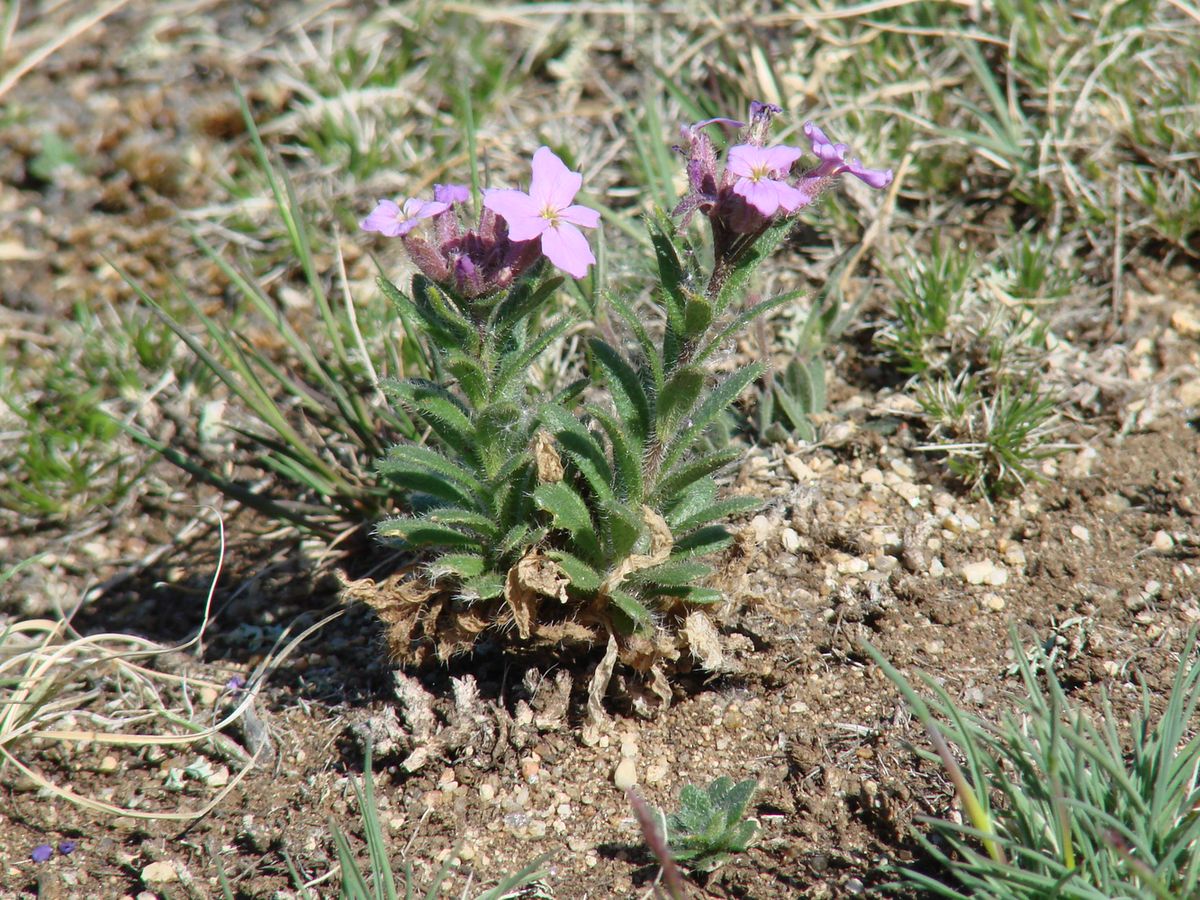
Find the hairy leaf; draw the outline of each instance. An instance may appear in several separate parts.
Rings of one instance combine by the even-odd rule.
[[[630,430],[638,443],[643,443],[649,435],[651,414],[649,400],[639,375],[627,361],[610,345],[600,339],[593,339],[588,343],[596,362],[604,372],[604,377],[618,415],[624,426]]]

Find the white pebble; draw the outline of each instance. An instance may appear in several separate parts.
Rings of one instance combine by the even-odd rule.
[[[882,484],[884,479],[883,474],[881,470],[873,467],[865,470],[860,477],[860,481],[864,484],[873,485],[878,484]]]
[[[1004,609],[1005,605],[1005,600],[1000,596],[993,592],[989,592],[981,598],[983,606],[987,609],[993,611],[1000,611]]]
[[[860,574],[867,571],[870,567],[867,561],[859,557],[847,557],[838,561],[837,566],[838,573],[846,575],[853,574]]]
[[[1174,541],[1171,535],[1163,530],[1157,530],[1154,536],[1152,544],[1152,548],[1159,552],[1168,552],[1174,548]]]
[[[962,576],[967,583],[974,585],[979,585],[990,582],[989,580],[995,569],[995,564],[990,560],[985,559],[963,565],[961,572]]]
[[[783,531],[781,537],[781,541],[785,550],[790,553],[794,553],[800,548],[800,536],[792,527],[786,527]]]
[[[1086,543],[1090,543],[1090,531],[1084,526],[1077,524],[1070,527],[1070,531],[1073,536]]]
[[[152,863],[145,867],[141,873],[141,879],[146,885],[172,883],[179,880],[179,874],[173,863],[164,860]]]
[[[621,790],[626,790],[634,786],[637,782],[637,773],[635,761],[629,757],[622,757],[615,769],[613,778],[615,786]]]

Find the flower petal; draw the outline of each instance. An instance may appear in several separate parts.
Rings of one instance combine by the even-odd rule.
[[[539,236],[550,224],[540,215],[540,208],[530,195],[520,191],[509,189],[491,189],[484,192],[483,206],[504,219],[507,224],[510,238],[515,241],[529,240]]]
[[[792,213],[801,208],[810,204],[813,199],[811,194],[802,189],[780,181],[770,182],[775,185],[780,208],[788,213]]]
[[[853,159],[846,166],[846,171],[854,175],[873,188],[880,189],[888,186],[894,177],[891,169],[883,170],[871,169],[862,165],[858,160]]]
[[[582,184],[582,174],[570,171],[567,167],[548,147],[543,146],[535,152],[532,162],[532,176],[529,194],[533,199],[539,209],[549,207],[556,210],[560,210],[570,205]]]
[[[435,201],[443,202],[448,204],[459,203],[466,203],[470,198],[470,191],[466,186],[457,184],[434,184],[434,197]]]
[[[771,180],[753,181],[747,178],[741,178],[734,184],[733,192],[741,196],[762,215],[768,217],[777,212],[780,206],[780,198],[778,189],[779,183]]]
[[[580,205],[571,205],[561,210],[559,215],[562,220],[581,226],[591,228],[599,227],[601,213],[588,207]]]
[[[816,148],[820,145],[832,145],[832,143],[825,134],[820,127],[810,120],[804,124],[803,129],[804,133],[809,139],[812,145],[813,152],[820,156]]]
[[[554,227],[549,228],[541,235],[541,245],[544,254],[556,267],[576,278],[585,277],[589,266],[594,263],[595,259],[585,237],[574,225],[562,223]]]
[[[749,178],[753,176],[755,167],[762,164],[764,151],[759,147],[747,144],[740,144],[729,149],[727,157],[726,168],[729,173],[744,178]]]
[[[386,236],[397,236],[400,216],[400,207],[394,202],[390,200],[379,200],[374,210],[360,222],[360,228],[365,231],[372,232],[377,232]]]
[[[803,151],[799,148],[783,145],[779,145],[763,149],[763,158],[767,165],[770,172],[780,175],[786,175],[790,170],[793,164],[803,155]]]

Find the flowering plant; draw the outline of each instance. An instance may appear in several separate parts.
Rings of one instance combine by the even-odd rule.
[[[722,596],[701,583],[712,570],[701,560],[733,541],[721,522],[760,505],[755,497],[720,498],[715,476],[743,453],[740,449],[710,449],[704,432],[763,371],[757,363],[718,378],[710,365],[717,352],[756,318],[796,298],[793,292],[745,308],[741,303],[754,271],[784,237],[798,214],[845,172],[881,188],[892,173],[865,168],[811,123],[804,128],[818,165],[793,176],[802,149],[766,143],[775,107],[754,103],[748,125],[721,118],[684,128],[679,152],[686,158],[689,189],[670,217],[660,211],[647,221],[658,269],[658,322],[646,323],[623,295],[608,300],[633,337],[634,351],[595,335],[587,342],[584,379],[548,397],[535,394],[528,370],[575,322],[565,313],[542,320],[563,276],[583,277],[595,261],[583,230],[599,226],[599,213],[574,202],[583,180],[545,146],[534,153],[529,191],[486,189],[477,226],[463,230],[466,189],[438,186],[433,200],[381,201],[361,227],[399,238],[419,272],[407,293],[381,278],[381,287],[423,336],[433,378],[390,382],[387,392],[429,428],[429,442],[397,444],[379,465],[379,473],[405,498],[410,513],[380,523],[378,534],[384,541],[431,553],[423,585],[409,586],[401,601],[379,601],[396,652],[408,658],[433,643],[441,656],[466,648],[485,630],[512,628],[523,642],[609,644],[609,652],[649,676],[656,692],[667,701],[663,665],[687,650],[709,668],[721,667],[721,657],[698,636],[715,631],[695,616]],[[711,266],[701,265],[679,231],[698,211],[706,217],[714,239]],[[717,122],[741,129],[723,164],[704,128]]]

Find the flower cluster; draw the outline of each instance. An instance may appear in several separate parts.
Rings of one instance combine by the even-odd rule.
[[[711,119],[681,128],[681,144],[676,148],[686,156],[689,191],[673,211],[685,221],[698,209],[711,221],[718,259],[732,246],[744,244],[743,236],[758,236],[780,215],[790,216],[812,203],[840,174],[850,173],[876,189],[891,184],[892,171],[866,168],[856,159],[848,159],[849,146],[832,142],[816,124],[808,121],[803,129],[819,165],[792,178],[792,168],[805,153],[801,148],[785,145],[767,146],[767,136],[771,119],[782,111],[777,105],[752,103],[749,125],[729,119]],[[736,143],[727,152],[724,168],[720,170],[718,155],[711,139],[703,130],[714,123],[741,129]]]
[[[574,278],[583,278],[595,260],[586,238],[578,227],[593,228],[599,226],[599,212],[573,202],[582,184],[582,175],[571,171],[548,147],[541,147],[533,156],[530,190],[491,189],[484,192],[482,212],[477,227],[463,230],[456,208],[470,202],[470,191],[462,185],[435,185],[433,201],[411,198],[401,203],[381,199],[373,212],[360,222],[363,230],[401,239],[413,263],[434,282],[452,287],[459,296],[469,299],[485,296],[506,288],[543,257]],[[416,229],[428,218],[433,226],[432,239]]]

